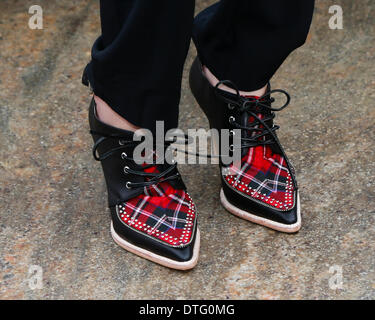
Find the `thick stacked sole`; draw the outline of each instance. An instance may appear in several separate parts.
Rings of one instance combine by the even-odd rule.
[[[136,246],[122,238],[113,228],[113,224],[111,221],[111,234],[113,239],[119,246],[128,251],[141,257],[163,266],[173,269],[180,270],[187,270],[191,269],[195,267],[198,261],[200,245],[200,232],[198,228],[197,230],[194,246],[193,254],[192,258],[188,261],[181,262],[170,259],[147,250]]]
[[[286,233],[294,233],[299,231],[301,227],[301,222],[302,222],[300,210],[300,203],[299,194],[297,191],[297,221],[293,224],[284,224],[258,216],[249,212],[240,209],[235,206],[228,201],[224,193],[223,189],[221,189],[220,198],[221,202],[225,209],[234,215],[241,218],[252,222],[272,229],[278,231]]]

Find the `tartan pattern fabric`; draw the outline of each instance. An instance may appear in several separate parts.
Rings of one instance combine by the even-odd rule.
[[[241,169],[233,165],[225,169],[223,173],[225,179],[231,187],[246,195],[265,203],[279,210],[286,211],[291,210],[294,206],[294,189],[289,170],[286,166],[284,158],[278,154],[273,153],[269,146],[256,146],[258,147],[249,148],[249,152],[242,158],[241,165]]]
[[[223,169],[223,175],[228,184],[233,188],[244,194],[264,203],[280,211],[287,211],[293,209],[295,202],[295,192],[289,168],[283,156],[273,152],[269,145],[261,145],[254,147],[250,147],[246,155],[241,158],[241,167],[239,168],[233,165]],[[254,117],[249,117],[249,123],[254,121]],[[258,118],[263,118],[263,114],[258,114]],[[259,132],[253,132],[254,135]]]
[[[185,190],[175,189],[167,182],[162,182],[156,185],[144,187],[144,193],[119,205],[118,210],[119,218],[130,227],[136,230],[171,246],[177,247],[186,245],[190,243],[193,235],[194,225],[196,221],[196,208],[190,196]],[[156,168],[152,167],[144,170],[150,172],[158,172]]]

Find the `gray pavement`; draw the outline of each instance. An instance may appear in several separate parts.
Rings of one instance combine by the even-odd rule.
[[[274,87],[286,89],[293,97],[291,106],[279,115],[277,121],[281,126],[279,135],[297,171],[302,200],[303,228],[295,235],[281,234],[236,218],[225,211],[219,203],[220,178],[217,166],[198,165],[180,166],[189,190],[197,205],[202,239],[200,261],[192,272],[180,272],[166,269],[124,251],[111,240],[105,187],[100,167],[91,157],[91,138],[88,133],[87,112],[89,93],[80,83],[81,70],[90,58],[90,48],[100,29],[97,1],[86,0],[76,1],[38,1],[44,9],[44,30],[31,30],[27,27],[29,2],[20,0],[1,0],[0,5],[0,299],[129,299],[133,298],[200,299],[375,299],[375,208],[375,107],[375,20],[375,2],[368,0],[354,1],[348,0],[326,1],[318,0],[311,32],[307,44],[289,57],[272,81]],[[187,84],[185,71],[181,104],[180,128],[208,128],[207,121],[194,101]],[[342,5],[344,12],[344,30],[330,30],[328,7],[333,4]],[[29,269],[34,264],[43,269],[43,288],[32,290],[29,285]],[[335,268],[342,269],[343,289],[330,287]],[[199,0],[196,8],[201,9],[214,1]],[[194,56],[193,45],[185,66],[187,71]]]

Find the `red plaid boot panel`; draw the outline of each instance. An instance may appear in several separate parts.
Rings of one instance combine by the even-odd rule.
[[[196,207],[187,191],[174,189],[168,182],[163,182],[149,187],[144,187],[144,194],[130,200],[119,205],[119,216],[123,222],[132,228],[167,244],[171,246],[182,246],[190,243],[193,235],[194,225],[196,218]],[[144,170],[148,172],[159,172],[154,166]]]
[[[293,209],[295,199],[294,188],[290,172],[285,160],[282,155],[274,153],[269,145],[261,145],[249,148],[248,153],[241,159],[241,169],[233,165],[224,171],[224,177],[231,187],[234,188],[244,194],[282,211],[287,211]],[[248,121],[251,124],[255,120],[251,116]],[[261,114],[256,115],[263,120],[264,116]],[[258,134],[260,132],[253,132],[252,135]],[[263,136],[259,139],[265,139]]]
[[[269,146],[256,146],[258,147],[249,148],[249,152],[242,158],[241,164],[241,168],[232,166],[224,170],[224,177],[230,186],[244,194],[280,210],[285,211],[291,210],[294,206],[294,189],[289,170],[284,159],[281,155],[273,153]]]

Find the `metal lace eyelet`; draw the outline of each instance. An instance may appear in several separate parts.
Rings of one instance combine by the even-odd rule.
[[[229,147],[229,151],[233,152],[234,151],[234,147],[232,143]]]
[[[235,131],[234,130],[230,130],[229,132],[230,136],[235,136]]]
[[[125,166],[124,169],[124,173],[127,174],[128,174],[128,170],[131,169],[127,166]]]
[[[228,108],[229,110],[233,110],[234,109],[234,105],[233,105],[229,103],[228,104]]]
[[[122,152],[121,157],[124,161],[127,157],[127,154],[124,152]]]
[[[119,141],[119,145],[123,146],[125,143],[125,141],[121,139]]]
[[[130,185],[132,183],[129,181],[127,182],[126,183],[126,188],[128,189],[132,189]]]
[[[231,116],[229,118],[229,123],[232,123],[236,120],[235,117]]]

